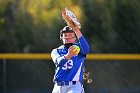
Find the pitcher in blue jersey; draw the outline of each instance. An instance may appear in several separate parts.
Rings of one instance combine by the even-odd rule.
[[[82,34],[79,28],[74,30],[66,26],[60,32],[60,38],[63,43],[63,45],[59,46],[59,47],[52,50],[51,55],[53,61],[55,65],[55,71],[54,80],[53,80],[55,84],[54,83],[54,87],[52,93],[84,93],[84,91],[82,83],[83,73],[84,61],[87,53],[89,53],[89,46],[86,40]],[[80,52],[78,54],[73,51],[76,44],[80,49]],[[79,42],[76,42],[77,41]]]

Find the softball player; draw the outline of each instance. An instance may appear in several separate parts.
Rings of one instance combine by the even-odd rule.
[[[89,46],[86,40],[82,34],[80,30],[80,29],[73,30],[66,26],[60,32],[60,38],[63,43],[63,45],[59,46],[59,47],[52,50],[51,55],[53,61],[55,65],[55,71],[54,80],[53,80],[55,84],[54,83],[54,87],[52,93],[84,93],[84,91],[82,83],[83,72],[84,60],[85,58],[87,53],[89,53]],[[72,45],[76,45],[79,46],[80,50],[80,51],[77,55],[74,51],[73,53],[74,46]],[[78,39],[78,43],[76,43],[76,39]]]

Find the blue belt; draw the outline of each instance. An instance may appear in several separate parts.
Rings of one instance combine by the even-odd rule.
[[[76,81],[63,81],[59,82],[56,82],[58,86],[62,86],[69,85],[75,85],[76,83]]]

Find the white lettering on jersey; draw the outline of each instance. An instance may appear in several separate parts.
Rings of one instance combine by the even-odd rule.
[[[73,60],[68,60],[64,65],[62,68],[64,70],[71,69],[73,66]]]

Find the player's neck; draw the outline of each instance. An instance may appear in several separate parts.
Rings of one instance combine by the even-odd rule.
[[[68,48],[74,44],[72,43],[71,43],[64,44],[65,47]]]

